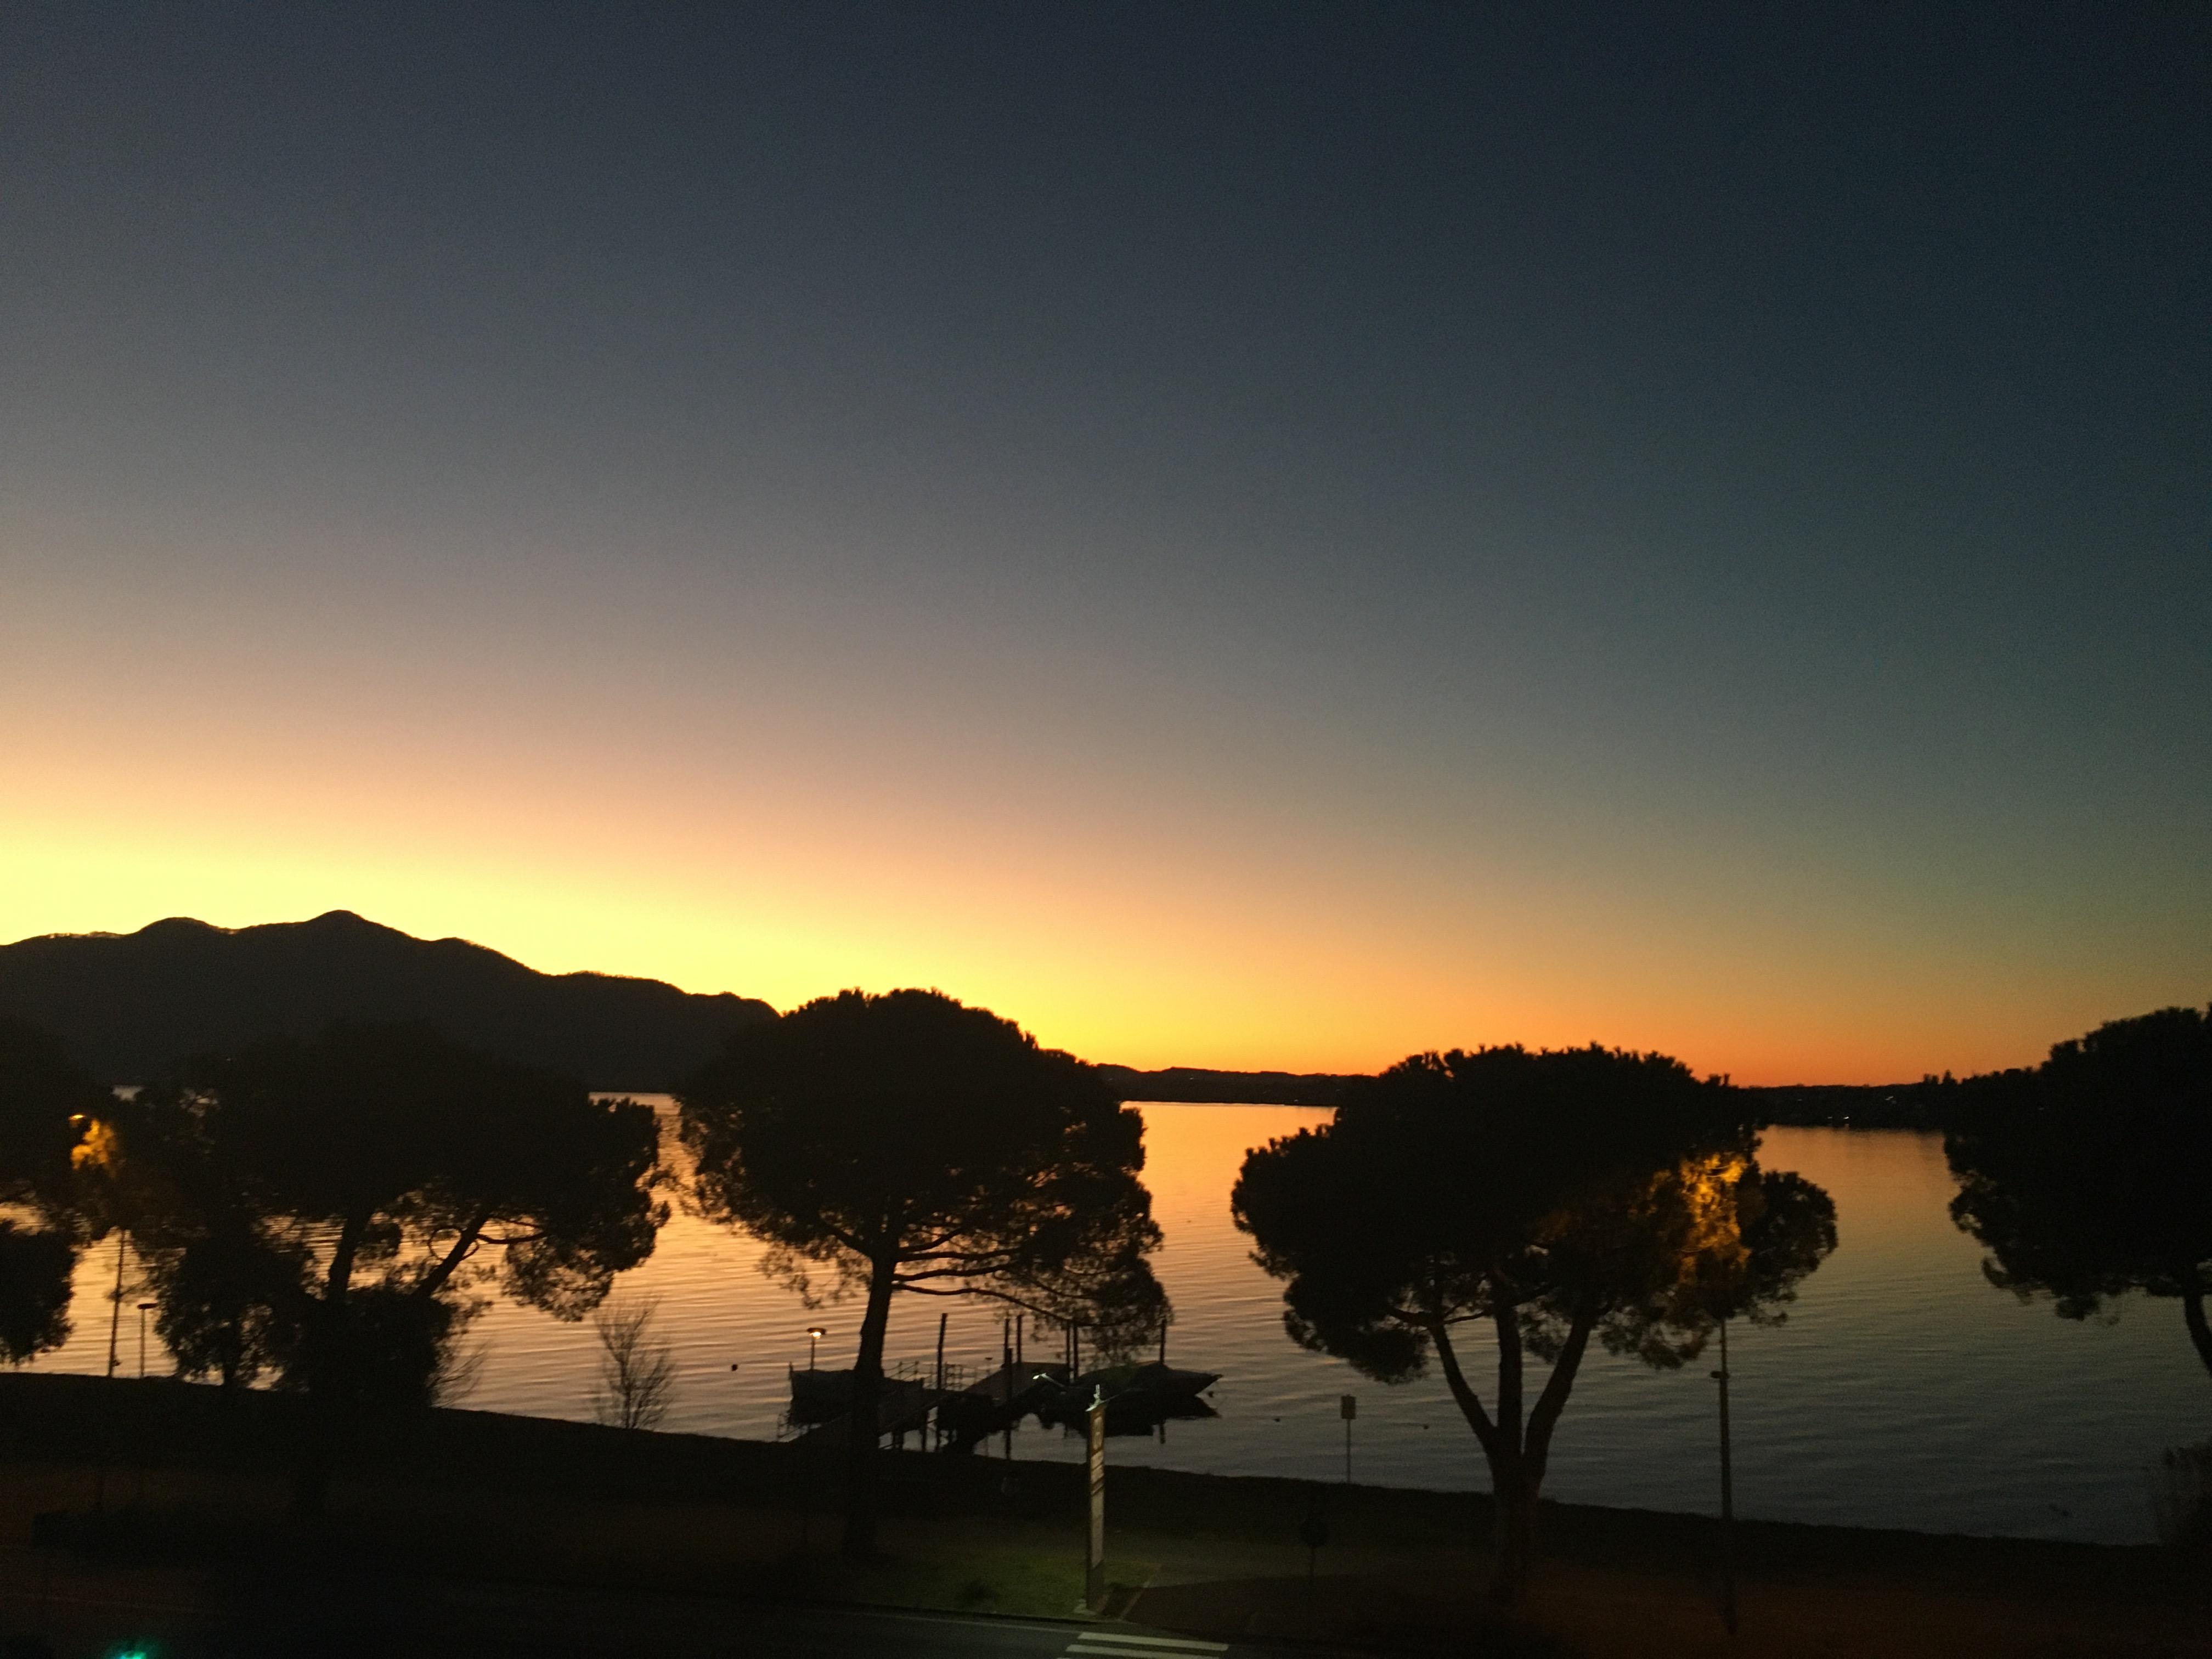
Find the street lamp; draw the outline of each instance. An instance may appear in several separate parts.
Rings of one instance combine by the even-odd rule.
[[[146,1374],[147,1328],[147,1314],[158,1304],[151,1301],[143,1301],[137,1304],[141,1316],[140,1327],[139,1379],[144,1380]]]
[[[1711,1374],[1718,1385],[1720,1446],[1722,1553],[1722,1611],[1726,1629],[1732,1637],[1737,1632],[1737,1615],[1733,1539],[1732,1448],[1730,1437],[1728,1345],[1728,1320],[1724,1316],[1719,1322],[1720,1368]]]
[[[810,1342],[809,1370],[816,1369],[816,1347],[818,1341],[828,1334],[826,1328],[816,1326],[807,1328],[806,1333]]]

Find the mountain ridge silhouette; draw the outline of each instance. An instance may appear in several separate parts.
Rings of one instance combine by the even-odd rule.
[[[422,939],[338,908],[308,920],[227,929],[187,917],[163,918],[131,933],[55,933],[0,945],[0,1015],[27,1018],[59,1034],[82,1063],[112,1084],[146,1083],[189,1056],[275,1035],[312,1036],[336,1019],[423,1020],[475,1048],[575,1075],[595,1090],[672,1091],[716,1052],[727,1034],[776,1013],[767,1002],[731,994],[695,994],[656,980],[586,971],[545,975],[488,947],[457,938]],[[1358,1074],[1246,1072],[1180,1066],[1146,1070],[1101,1062],[1103,1077],[1124,1100],[1335,1106],[1367,1079]],[[1940,1091],[1924,1084],[1749,1087],[1768,1124],[1942,1127]]]
[[[545,975],[489,948],[459,938],[422,939],[341,908],[307,920],[227,929],[187,917],[164,918],[131,933],[44,934],[0,946],[0,1013],[29,1019],[59,1033],[82,1062],[113,1084],[143,1084],[194,1053],[228,1049],[270,1035],[309,1036],[337,1019],[426,1021],[474,1048],[571,1073],[597,1090],[669,1090],[713,1054],[729,1032],[775,1015],[767,1002],[729,994],[691,994],[659,981],[590,972]]]

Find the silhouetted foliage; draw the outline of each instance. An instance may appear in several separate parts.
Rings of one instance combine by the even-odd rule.
[[[256,1178],[248,1146],[229,1128],[216,1103],[172,1081],[143,1090],[87,1142],[79,1158],[82,1184],[96,1194],[100,1208],[131,1229],[147,1288],[157,1304],[155,1328],[183,1377],[217,1376],[227,1388],[249,1384],[270,1370],[282,1375],[293,1367],[307,1314],[314,1253],[299,1229],[267,1212],[268,1188]]]
[[[139,1085],[172,1073],[195,1054],[233,1052],[279,1035],[309,1039],[335,1022],[431,1024],[468,1048],[574,1075],[597,1089],[669,1089],[711,1056],[728,1032],[775,1017],[766,1003],[731,994],[690,994],[660,981],[591,973],[544,975],[495,951],[459,939],[422,940],[341,910],[306,921],[226,930],[185,917],[161,921],[129,935],[52,935],[0,945],[0,1013],[33,1019],[61,1034],[93,1072],[111,1084]]]
[[[66,1341],[70,1328],[68,1314],[78,1248],[69,1236],[55,1230],[31,1230],[0,1218],[0,1363],[16,1364]]]
[[[1432,1356],[1484,1451],[1496,1493],[1498,1531],[1493,1595],[1510,1601],[1524,1589],[1533,1550],[1534,1511],[1553,1434],[1589,1341],[1663,1370],[1695,1357],[1722,1316],[1776,1322],[1801,1279],[1835,1247],[1834,1207],[1824,1192],[1796,1176],[1760,1171],[1742,1100],[1719,1081],[1701,1082],[1671,1058],[1598,1049],[1532,1053],[1511,1047],[1412,1056],[1352,1094],[1330,1125],[1279,1139],[1249,1155],[1231,1200],[1237,1225],[1255,1237],[1256,1261],[1285,1283],[1285,1328],[1303,1346],[1342,1357],[1379,1382],[1401,1382],[1422,1375]],[[1497,1390],[1487,1407],[1466,1375],[1461,1351],[1474,1323],[1486,1325],[1497,1347]],[[1523,1366],[1531,1354],[1553,1368],[1533,1403],[1527,1399]]]
[[[1146,1258],[1160,1242],[1142,1182],[1142,1125],[1081,1061],[1039,1047],[1013,1024],[933,992],[903,990],[877,997],[847,991],[738,1035],[682,1093],[684,1136],[697,1158],[696,1194],[708,1216],[743,1225],[772,1247],[763,1267],[814,1302],[854,1291],[866,1297],[854,1382],[846,1547],[860,1554],[873,1546],[872,1468],[884,1332],[895,1294],[992,1296],[1089,1328],[1100,1348],[1130,1347],[1158,1331],[1167,1306]]]
[[[2212,1334],[2205,1304],[2212,1291],[2212,1015],[2191,1008],[2172,1008],[2103,1025],[2083,1037],[2056,1044],[2042,1066],[1966,1079],[1946,1147],[1960,1189],[1951,1207],[1954,1221],[1990,1251],[1983,1268],[1993,1284],[2027,1299],[2047,1294],[2062,1316],[2077,1320],[2118,1310],[2117,1299],[2133,1291],[2181,1301],[2185,1324],[2206,1370],[2212,1372]]]
[[[86,1122],[113,1103],[113,1097],[72,1060],[63,1042],[51,1033],[20,1021],[0,1018],[0,1206],[15,1209],[14,1216],[0,1215],[0,1361],[16,1364],[67,1340],[70,1285],[80,1246],[87,1229],[78,1200],[70,1155]]]
[[[358,1406],[422,1404],[453,1376],[455,1339],[479,1304],[469,1291],[488,1285],[564,1319],[581,1318],[602,1300],[614,1275],[647,1257],[665,1210],[654,1196],[658,1139],[651,1109],[628,1101],[601,1104],[568,1079],[471,1052],[421,1026],[336,1026],[310,1042],[281,1040],[195,1063],[184,1078],[146,1091],[125,1117],[118,1163],[168,1340],[185,1373],[245,1381],[266,1366],[340,1415]],[[311,1471],[302,1501],[319,1502],[320,1477]]]
[[[46,1030],[19,1020],[0,1018],[0,1203],[33,1204],[51,1213],[65,1212],[70,1206],[70,1158],[85,1121],[112,1108],[115,1097],[71,1057],[62,1040]]]
[[[671,1346],[652,1340],[659,1304],[653,1298],[602,1307],[592,1319],[602,1355],[592,1402],[596,1421],[633,1431],[658,1429],[672,1406],[676,1369]]]

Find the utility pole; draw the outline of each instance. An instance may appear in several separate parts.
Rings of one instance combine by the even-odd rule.
[[[111,1295],[112,1309],[110,1343],[107,1361],[106,1376],[112,1379],[119,1368],[119,1316],[124,1291],[125,1259],[128,1245],[128,1232],[118,1229],[118,1246],[115,1284]]]
[[[941,1424],[939,1418],[945,1383],[945,1352],[948,1313],[941,1312],[936,1346],[934,1388],[940,1399],[932,1404],[930,1414],[933,1449],[941,1444]]]
[[[1711,1373],[1718,1384],[1721,1488],[1722,1568],[1722,1611],[1725,1626],[1731,1637],[1737,1632],[1737,1614],[1733,1548],[1733,1502],[1727,1318],[1720,1320],[1720,1369]]]
[[[1357,1400],[1355,1395],[1347,1394],[1340,1396],[1340,1413],[1344,1424],[1345,1441],[1345,1483],[1347,1486],[1352,1484],[1352,1425],[1357,1413]]]

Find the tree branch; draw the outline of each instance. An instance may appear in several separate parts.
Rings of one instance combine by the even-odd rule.
[[[1498,1401],[1497,1421],[1500,1436],[1509,1448],[1517,1450],[1523,1447],[1523,1407],[1524,1352],[1518,1324],[1518,1304],[1507,1302],[1493,1307],[1492,1316],[1498,1347]]]
[[[417,1285],[417,1293],[426,1297],[434,1296],[447,1284],[461,1264],[474,1249],[493,1213],[488,1206],[478,1211],[463,1228],[453,1247]]]
[[[1437,1352],[1449,1390],[1487,1455],[1497,1456],[1500,1444],[1498,1432],[1473,1389],[1467,1382],[1449,1336],[1447,1322],[1439,1316],[1429,1319],[1425,1326]]]
[[[1598,1315],[1596,1297],[1586,1295],[1577,1303],[1569,1334],[1529,1419],[1527,1443],[1535,1477],[1540,1480],[1547,1459],[1551,1437],[1565,1405]]]

